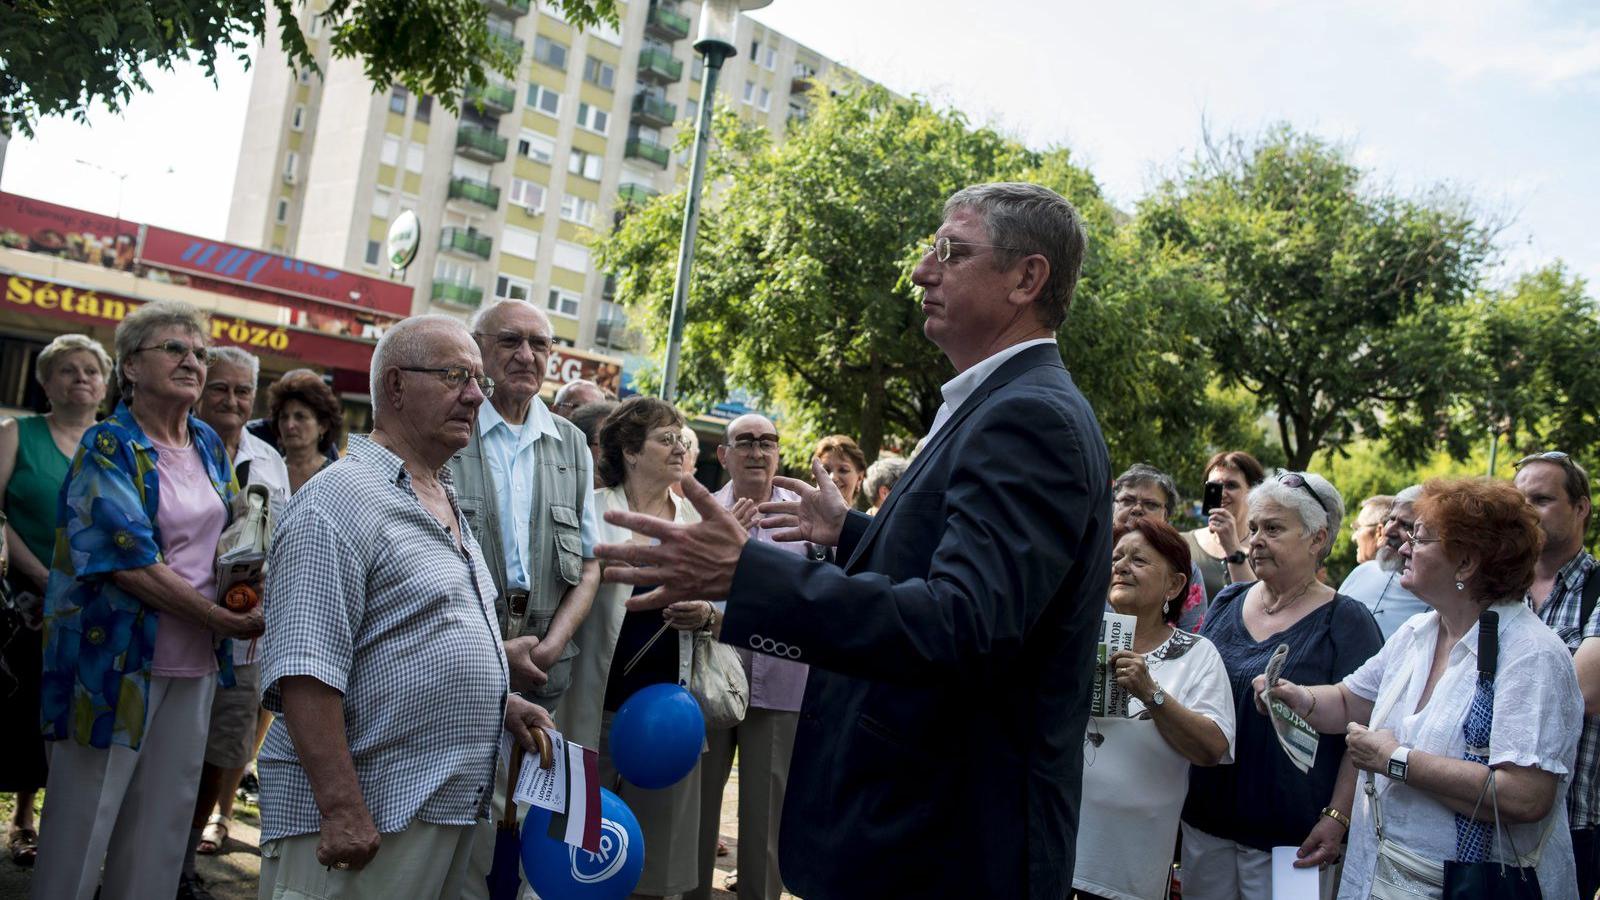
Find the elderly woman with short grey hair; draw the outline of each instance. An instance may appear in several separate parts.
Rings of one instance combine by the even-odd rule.
[[[1182,863],[1186,898],[1206,899],[1271,897],[1271,849],[1277,846],[1299,846],[1298,866],[1326,868],[1340,859],[1357,785],[1341,734],[1307,735],[1315,750],[1307,772],[1280,745],[1270,718],[1254,714],[1253,679],[1265,671],[1276,650],[1287,649],[1281,676],[1297,683],[1334,684],[1354,671],[1382,647],[1382,637],[1370,613],[1361,603],[1319,582],[1316,577],[1344,517],[1344,501],[1335,487],[1320,475],[1284,471],[1251,490],[1248,505],[1248,553],[1257,581],[1230,584],[1214,598],[1202,632],[1222,654],[1234,695],[1237,729],[1233,764],[1193,770],[1183,816]]]
[[[263,633],[261,612],[233,612],[216,602],[215,554],[236,488],[232,467],[217,433],[190,413],[206,384],[208,323],[192,305],[160,300],[132,312],[117,328],[115,374],[125,398],[111,415],[85,432],[62,489],[53,567],[45,600],[42,720],[45,739],[54,742],[34,886],[37,896],[89,899],[100,885],[105,899],[175,895],[187,845],[199,836],[188,827],[199,779],[210,705],[219,674],[231,684],[231,645],[214,637],[253,638]]]

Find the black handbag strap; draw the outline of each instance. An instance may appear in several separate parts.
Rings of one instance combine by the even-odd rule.
[[[1580,634],[1588,622],[1595,609],[1597,601],[1600,597],[1600,565],[1596,565],[1590,571],[1585,580],[1582,595],[1581,614],[1578,623]]]

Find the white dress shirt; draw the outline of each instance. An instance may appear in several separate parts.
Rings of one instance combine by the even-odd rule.
[[[1005,348],[979,362],[946,383],[940,388],[944,400],[928,433],[923,442],[924,446],[935,436],[950,418],[981,384],[985,380],[1008,360],[1025,350],[1036,346],[1056,344],[1056,339],[1052,337],[1025,341]]]

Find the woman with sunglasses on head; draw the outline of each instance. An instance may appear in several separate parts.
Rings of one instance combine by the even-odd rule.
[[[1485,859],[1534,868],[1545,900],[1569,900],[1579,897],[1565,800],[1583,724],[1583,703],[1569,652],[1560,638],[1523,603],[1543,541],[1536,514],[1513,485],[1482,479],[1429,481],[1415,505],[1415,526],[1400,549],[1405,561],[1400,583],[1432,608],[1401,625],[1376,656],[1347,677],[1326,681],[1280,679],[1267,694],[1294,709],[1320,732],[1347,736],[1352,762],[1372,783],[1385,840],[1436,865],[1458,856],[1458,828],[1473,820],[1487,825]],[[1394,881],[1391,865],[1380,857],[1371,801],[1364,791],[1355,813],[1340,897],[1365,900],[1379,880]],[[1480,617],[1487,609],[1497,612],[1498,649],[1486,763],[1468,760],[1465,726],[1478,686]],[[1433,886],[1414,895],[1440,897],[1438,869]],[[1253,685],[1253,692],[1268,690],[1263,677]]]
[[[1299,846],[1298,866],[1326,868],[1340,859],[1356,787],[1355,771],[1348,762],[1342,733],[1318,738],[1309,771],[1302,771],[1281,746],[1270,720],[1253,713],[1252,679],[1262,674],[1280,646],[1288,647],[1282,676],[1303,683],[1335,682],[1357,669],[1383,645],[1371,613],[1357,601],[1320,583],[1316,577],[1345,513],[1341,495],[1327,480],[1315,474],[1284,472],[1252,489],[1248,503],[1248,560],[1258,580],[1230,585],[1215,597],[1201,633],[1217,647],[1227,668],[1236,708],[1234,763],[1193,771],[1183,814],[1182,868],[1185,900],[1271,897],[1271,848],[1279,846]]]
[[[621,780],[612,763],[609,742],[610,724],[621,705],[638,690],[654,684],[689,682],[693,657],[693,631],[719,628],[720,619],[709,601],[684,601],[660,611],[629,612],[623,607],[630,594],[648,593],[654,587],[603,584],[574,638],[579,650],[573,661],[573,680],[559,712],[564,735],[581,745],[599,749],[601,784],[615,790],[637,817],[648,850],[636,895],[667,896],[685,893],[699,885],[698,841],[701,764],[680,781],[659,791],[641,788]],[[594,492],[601,543],[650,542],[648,538],[603,521],[605,511],[628,511],[681,523],[699,522],[699,514],[690,503],[670,490],[684,475],[688,442],[683,435],[684,417],[671,405],[656,398],[632,397],[620,404],[600,429],[598,474],[606,488]]]
[[[1208,767],[1231,761],[1235,706],[1224,663],[1209,640],[1176,627],[1189,591],[1189,549],[1179,533],[1161,517],[1143,514],[1115,525],[1109,605],[1115,612],[1136,617],[1131,650],[1117,651],[1108,661],[1117,682],[1130,696],[1127,715],[1092,717],[1087,739],[1073,887],[1081,900],[1104,897],[1122,900],[1158,900],[1167,896],[1172,850],[1191,766]]]
[[[53,565],[46,596],[42,715],[45,739],[54,742],[33,889],[36,896],[88,900],[102,883],[104,899],[176,895],[185,852],[199,837],[189,826],[202,764],[210,706],[220,673],[231,682],[231,644],[214,638],[252,639],[264,631],[261,611],[234,612],[216,602],[215,554],[236,488],[231,464],[217,433],[190,413],[206,383],[208,322],[188,303],[161,301],[144,305],[117,327],[115,376],[123,399],[111,416],[86,431],[63,485]]]

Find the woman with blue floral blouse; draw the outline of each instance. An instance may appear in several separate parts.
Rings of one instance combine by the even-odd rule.
[[[44,737],[53,744],[33,890],[35,896],[89,900],[100,886],[103,899],[175,896],[186,847],[195,845],[188,828],[202,761],[211,700],[219,678],[231,678],[229,638],[251,639],[264,631],[261,612],[235,613],[216,603],[215,552],[236,487],[229,458],[215,432],[189,413],[205,385],[207,321],[187,303],[164,301],[145,305],[128,316],[117,328],[115,374],[123,399],[111,416],[85,432],[61,493],[54,552],[45,603],[45,639],[41,710]]]

